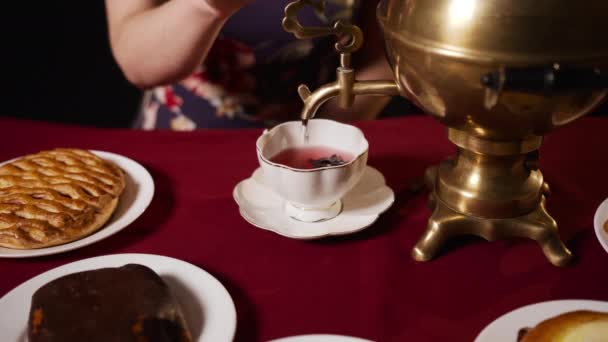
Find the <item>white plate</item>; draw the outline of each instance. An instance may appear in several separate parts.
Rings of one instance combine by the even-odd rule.
[[[378,219],[379,215],[386,211],[394,202],[394,192],[385,183],[384,176],[377,169],[367,166],[361,179],[357,185],[342,198],[343,208],[339,215],[332,219],[326,221],[310,223],[298,221],[288,216],[284,210],[284,200],[270,188],[263,183],[262,171],[259,167],[251,177],[239,183],[233,191],[233,198],[239,206],[240,215],[253,226],[270,231],[289,238],[306,240],[338,235],[344,235],[358,232],[370,226]]]
[[[160,275],[168,285],[180,304],[187,322],[195,341],[204,342],[227,342],[233,340],[236,328],[236,312],[233,301],[227,291],[218,280],[204,270],[183,261],[163,256],[142,254],[118,254],[85,259],[64,265],[32,278],[19,286],[0,299],[0,330],[3,341],[26,341],[26,331],[32,296],[37,289],[49,282],[62,276],[77,272],[107,267],[119,267],[129,263],[141,264],[150,268]]]
[[[536,326],[539,323],[547,319],[563,313],[579,310],[587,310],[604,312],[608,312],[608,302],[589,300],[557,300],[528,305],[510,312],[500,317],[487,326],[476,338],[475,342],[513,342],[517,341],[518,332],[523,328]]]
[[[103,159],[113,162],[125,172],[125,189],[121,195],[117,208],[108,222],[100,229],[94,233],[81,239],[65,244],[46,248],[22,250],[0,247],[0,258],[21,258],[42,256],[60,253],[72,250],[86,246],[106,238],[125,228],[141,215],[149,205],[153,197],[154,191],[154,182],[148,171],[140,164],[130,159],[120,155],[112,153],[99,151],[90,151]]]
[[[604,225],[608,219],[608,199],[606,199],[598,208],[595,214],[594,219],[594,226],[596,235],[598,240],[607,253],[608,251],[608,233],[604,229]]]
[[[371,341],[359,338],[345,336],[339,335],[301,335],[297,336],[282,338],[270,341],[268,342],[371,342]]]

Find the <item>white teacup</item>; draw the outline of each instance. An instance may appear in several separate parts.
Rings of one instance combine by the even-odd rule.
[[[315,119],[308,122],[308,136],[305,141],[303,124],[298,121],[286,122],[271,129],[258,138],[256,145],[259,162],[263,171],[264,182],[286,201],[285,208],[286,214],[295,219],[305,222],[316,222],[328,220],[338,215],[342,209],[341,198],[357,184],[364,172],[368,157],[368,143],[362,131],[356,127],[330,120]],[[353,159],[344,164],[313,169],[298,169],[272,162],[271,158],[283,150],[309,146],[322,146],[341,150],[351,154]]]

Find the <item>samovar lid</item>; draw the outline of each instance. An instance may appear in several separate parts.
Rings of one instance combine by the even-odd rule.
[[[482,62],[521,63],[538,63],[608,59],[608,0],[403,0],[383,0],[378,9],[378,17],[387,40],[396,39],[415,48],[422,49],[433,54],[448,55]]]

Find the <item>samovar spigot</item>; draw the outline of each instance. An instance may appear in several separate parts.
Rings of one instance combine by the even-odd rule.
[[[283,29],[300,39],[310,39],[333,35],[338,36],[338,41],[335,45],[335,49],[340,55],[340,65],[336,71],[336,81],[322,86],[312,93],[307,85],[299,85],[298,92],[304,104],[301,114],[301,119],[304,124],[315,116],[320,106],[332,98],[337,97],[339,108],[347,109],[351,107],[356,95],[376,95],[393,96],[399,94],[399,86],[393,81],[356,81],[355,71],[352,67],[352,54],[361,48],[364,41],[363,34],[360,28],[355,25],[347,24],[340,20],[336,21],[332,27],[305,27],[300,24],[297,18],[299,11],[306,6],[310,6],[317,11],[321,12],[325,11],[326,1],[297,0],[286,6],[283,22]]]

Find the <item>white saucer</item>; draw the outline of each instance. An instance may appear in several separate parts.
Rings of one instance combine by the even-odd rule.
[[[556,300],[529,305],[512,311],[500,317],[487,326],[478,336],[474,342],[512,342],[517,341],[518,332],[523,328],[530,328],[547,319],[563,313],[579,310],[588,310],[593,311],[608,312],[608,302],[589,300]]]
[[[103,159],[113,162],[125,172],[125,189],[121,195],[117,208],[108,222],[100,229],[96,232],[84,238],[62,245],[38,249],[22,250],[0,247],[0,258],[19,258],[34,257],[55,254],[69,251],[86,246],[106,238],[125,228],[141,215],[149,205],[153,197],[154,191],[154,183],[152,178],[148,171],[140,164],[126,157],[113,153],[97,151],[90,151]]]
[[[289,238],[302,239],[314,239],[334,235],[342,235],[357,232],[368,227],[378,219],[379,215],[388,209],[394,201],[394,193],[386,184],[383,175],[376,169],[368,166],[358,184],[342,198],[343,210],[337,217],[323,222],[307,223],[291,219],[284,211],[284,200],[268,187],[263,184],[262,170],[258,168],[251,177],[239,183],[233,191],[233,196],[239,207],[241,216],[254,226],[271,231]]]
[[[0,299],[0,312],[9,314],[0,314],[0,330],[3,341],[14,341],[19,342],[26,341],[26,332],[32,296],[37,289],[49,282],[62,276],[77,272],[107,267],[118,267],[131,263],[141,264],[150,268],[160,275],[168,285],[180,304],[186,321],[191,331],[194,341],[203,342],[228,342],[233,340],[236,329],[236,312],[234,304],[228,292],[218,280],[204,270],[183,261],[163,256],[142,254],[117,254],[91,258],[78,261],[58,267],[35,277],[23,283]]]
[[[608,251],[608,233],[604,229],[604,225],[608,220],[608,199],[606,199],[598,208],[595,214],[594,219],[594,225],[596,236],[598,240],[607,253]]]
[[[329,335],[319,334],[317,335],[304,335],[282,338],[270,341],[268,342],[371,342],[371,341],[359,338],[352,337],[340,335]]]

